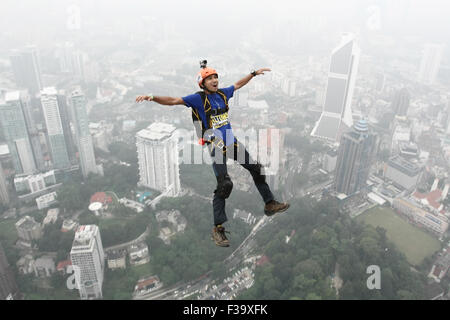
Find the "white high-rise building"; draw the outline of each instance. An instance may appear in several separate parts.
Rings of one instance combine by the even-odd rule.
[[[432,85],[435,81],[439,70],[444,48],[444,45],[440,44],[427,44],[424,48],[420,67],[418,77],[418,81],[424,84],[428,85]]]
[[[136,139],[139,167],[139,172],[140,180],[137,184],[158,190],[164,193],[168,196],[177,196],[181,189],[180,185],[178,153],[178,144],[177,139],[173,134],[176,128],[172,125],[164,123],[154,123],[136,134]]]
[[[97,299],[102,298],[102,287],[104,276],[104,268],[105,262],[104,252],[99,229],[96,225],[81,225],[76,231],[70,254],[70,258],[75,271],[76,279],[81,299]]]
[[[60,169],[70,167],[70,163],[66,145],[59,107],[58,105],[57,92],[54,87],[46,87],[41,92],[41,100],[43,112],[47,130],[52,157],[53,167]]]
[[[328,77],[328,81],[322,113],[311,133],[311,136],[325,139],[334,142],[339,142],[342,133],[349,130],[353,124],[352,111],[351,106],[360,55],[360,50],[353,34],[345,33],[342,38],[341,44],[336,48],[332,52]]]
[[[83,176],[86,177],[91,173],[103,175],[101,165],[96,166],[95,157],[92,137],[89,130],[89,123],[86,105],[86,99],[83,93],[79,90],[75,90],[71,95],[72,118],[74,122],[80,163]]]

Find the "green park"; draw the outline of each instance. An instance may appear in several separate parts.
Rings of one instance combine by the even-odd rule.
[[[430,256],[440,249],[440,242],[436,237],[418,227],[411,224],[401,217],[390,208],[382,207],[375,207],[365,212],[356,218],[358,221],[377,227],[385,228],[387,238],[395,244],[398,250],[402,252],[406,257],[409,263],[413,265],[419,265],[425,258]]]

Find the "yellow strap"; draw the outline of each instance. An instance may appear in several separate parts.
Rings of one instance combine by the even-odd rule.
[[[207,112],[211,109],[211,105],[209,101],[209,100],[205,94],[205,101],[204,105],[205,113],[206,115],[206,111]],[[207,110],[205,107],[207,102],[209,106],[209,107]]]
[[[223,97],[226,107],[228,105],[227,100],[227,99],[226,95],[219,91],[216,91]]]
[[[198,118],[196,119],[201,120],[197,111],[193,108],[192,107],[193,114]]]

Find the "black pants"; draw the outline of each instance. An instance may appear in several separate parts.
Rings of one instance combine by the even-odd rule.
[[[245,147],[237,139],[234,145],[234,152],[230,152],[233,145],[227,146],[228,150],[222,150],[212,144],[208,145],[211,157],[213,161],[212,166],[217,179],[221,175],[227,174],[227,166],[226,162],[228,158],[239,162],[240,165],[250,172],[256,187],[263,199],[264,203],[267,203],[275,199],[266,181],[265,176],[261,174],[261,165],[258,163],[253,161]],[[214,192],[213,203],[214,225],[222,224],[228,220],[225,212],[225,199],[217,194],[217,188]],[[216,152],[222,153],[222,157],[218,154],[216,158]],[[223,161],[215,161],[220,158]]]

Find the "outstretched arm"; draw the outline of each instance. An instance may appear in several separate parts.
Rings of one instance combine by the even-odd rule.
[[[184,102],[182,98],[169,97],[159,96],[139,96],[135,99],[137,103],[141,102],[145,100],[148,101],[153,101],[160,104],[165,105],[184,105]]]
[[[250,74],[238,81],[234,84],[234,90],[238,90],[239,89],[248,83],[254,76],[251,72]],[[263,68],[255,71],[255,76],[257,75],[264,74],[264,71],[271,71],[271,69],[267,68]]]

